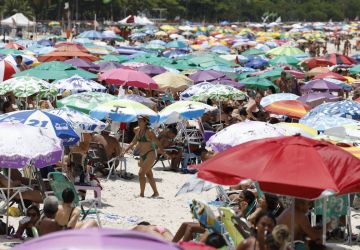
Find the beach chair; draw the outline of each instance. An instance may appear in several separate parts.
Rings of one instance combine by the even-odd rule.
[[[78,193],[74,185],[63,173],[59,172],[52,172],[48,174],[49,183],[54,195],[58,198],[59,201],[62,201],[62,193],[64,189],[69,188],[74,192],[75,196],[75,198],[72,204],[72,207],[75,207],[79,205],[81,209],[82,218],[81,220],[85,219],[87,215],[95,213],[96,215],[97,221],[99,226],[101,226],[101,223],[97,207],[98,200],[96,199],[90,199],[80,200]],[[46,192],[47,195],[51,194],[51,192]],[[86,211],[85,208],[86,205],[88,208]]]
[[[117,167],[120,165],[120,174],[123,170],[126,175],[127,166],[127,162],[125,157],[119,157],[119,156],[108,159],[104,146],[101,144],[92,142],[90,143],[89,156],[92,161],[93,161],[93,165],[100,164],[102,164],[109,169],[109,172],[107,178],[108,181],[110,177],[113,172],[115,173]],[[121,169],[124,164],[124,170]]]
[[[22,192],[30,190],[32,190],[30,187],[26,186],[22,186],[18,187],[14,187],[10,188],[10,192],[11,192],[9,199],[8,200],[7,191],[9,189],[5,188],[0,188],[0,214],[6,214],[7,203],[8,203],[10,208],[14,203],[18,203],[21,208],[22,209],[20,209],[23,214],[26,214],[26,207],[22,196]],[[16,199],[15,196],[18,195],[20,199]]]
[[[233,201],[229,198],[229,194],[226,191],[223,186],[218,185],[218,186],[215,187],[218,197],[218,199],[222,202],[222,206],[228,207],[229,206],[233,206],[237,204],[237,203]],[[236,193],[240,191],[234,190],[233,193]]]
[[[204,141],[203,140],[203,135],[202,135],[200,130],[195,128],[196,127],[191,127],[189,128],[184,128],[181,130],[181,134],[184,142],[184,146],[182,158],[183,158],[182,163],[182,169],[181,167],[182,172],[188,172],[187,166],[191,164],[189,164],[189,162],[192,164],[198,164],[201,162],[200,151]]]
[[[238,246],[244,239],[244,237],[235,226],[233,220],[233,216],[234,218],[235,214],[232,209],[223,207],[220,207],[219,209],[220,219],[226,230],[229,236],[232,241],[234,246]]]

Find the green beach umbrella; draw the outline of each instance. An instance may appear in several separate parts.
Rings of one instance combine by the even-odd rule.
[[[102,60],[103,61],[112,61],[116,62],[121,63],[125,62],[129,60],[129,57],[124,55],[119,55],[107,54],[109,55],[104,55],[100,57]]]
[[[2,48],[4,49],[0,49],[0,54],[8,55],[11,54],[20,55],[25,53],[23,51],[9,48]]]
[[[193,95],[192,98],[195,101],[205,101],[209,99],[216,101],[237,100],[242,100],[246,99],[246,94],[243,92],[231,86],[227,85],[218,84],[214,84],[214,86],[209,88],[208,90]]]
[[[272,78],[270,79],[278,78],[282,75],[281,74],[284,70],[281,68],[275,68],[271,70],[269,70],[265,72],[258,76],[261,78]]]
[[[3,82],[0,86],[0,94],[5,94],[8,92],[13,92],[13,94],[17,97],[27,97],[38,93],[39,94],[43,96],[48,95],[56,96],[57,92],[56,88],[54,87],[49,83],[41,79],[35,77],[29,76],[22,76],[18,77],[12,78]]]
[[[356,65],[350,68],[349,71],[350,74],[359,74],[360,72],[360,64]]]
[[[262,55],[266,53],[262,50],[253,48],[251,49],[249,49],[241,53],[241,55],[245,56],[258,55]]]
[[[301,61],[296,58],[292,56],[277,56],[277,57],[270,59],[269,62],[270,65],[290,65],[295,66]]]
[[[68,78],[72,77],[70,76],[78,75],[84,78],[89,79],[93,79],[97,78],[97,75],[62,62],[56,61],[52,61],[50,62],[46,62],[39,65],[31,69],[26,70],[21,72],[19,72],[14,75],[15,77],[20,76],[33,76],[42,79],[54,80],[58,80]]]
[[[279,56],[285,55],[286,56],[301,55],[305,54],[305,52],[295,47],[290,46],[286,45],[285,45],[269,50],[270,51],[266,52],[266,55]]]
[[[278,91],[278,87],[269,80],[265,79],[267,78],[257,77],[249,77],[239,82],[245,85],[245,88],[252,89],[258,89],[265,90],[272,86]]]
[[[106,93],[98,92],[81,92],[83,93],[74,94],[57,101],[56,104],[57,107],[63,107],[65,106],[79,111],[87,114],[93,109],[100,104],[108,102],[117,99],[117,97]]]

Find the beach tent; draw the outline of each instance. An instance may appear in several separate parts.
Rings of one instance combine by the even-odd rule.
[[[31,21],[25,16],[21,13],[17,13],[5,19],[1,20],[1,24],[4,25],[8,25],[12,27],[22,27],[33,26],[37,23],[32,21]]]
[[[154,23],[148,19],[148,18],[144,16],[141,17],[139,16],[130,15],[125,18],[119,21],[120,24],[125,24],[142,25],[151,25]]]

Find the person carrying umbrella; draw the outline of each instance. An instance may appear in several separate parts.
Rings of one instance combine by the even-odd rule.
[[[146,176],[154,193],[151,197],[155,198],[159,196],[155,180],[153,176],[152,168],[157,157],[157,152],[162,155],[166,155],[161,145],[154,132],[151,130],[149,118],[146,116],[139,116],[138,121],[138,127],[134,138],[130,144],[125,150],[122,154],[122,156],[126,153],[136,145],[139,149],[140,155],[139,167],[140,167],[139,173],[140,191],[140,197],[144,197],[145,188],[146,182]]]

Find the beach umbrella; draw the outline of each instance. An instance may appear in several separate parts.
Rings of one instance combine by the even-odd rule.
[[[347,81],[347,79],[341,75],[333,72],[326,72],[328,73],[324,73],[316,75],[313,79],[315,80],[317,79],[330,78],[335,79],[341,81]]]
[[[216,186],[213,183],[205,181],[201,179],[197,178],[197,174],[195,174],[188,180],[184,183],[178,191],[175,196],[176,197],[183,194],[188,193],[200,193],[211,190],[213,188]]]
[[[331,72],[329,68],[325,67],[317,67],[310,70],[311,71],[306,72],[306,75],[310,77],[325,73]]]
[[[286,73],[296,78],[297,79],[304,79],[305,77],[305,73],[297,70],[285,70]]]
[[[233,80],[229,79],[225,77],[219,79],[217,79],[210,81],[211,83],[216,84],[228,85],[238,89],[242,89],[246,86],[244,84],[237,82]]]
[[[331,143],[315,140],[297,135],[295,136],[271,138],[256,140],[241,144],[217,155],[200,165],[200,169],[198,173],[199,178],[219,184],[224,185],[235,185],[244,180],[249,179],[258,182],[262,191],[277,194],[307,199],[317,199],[326,191],[340,195],[359,191],[360,176],[356,174],[360,169],[360,160],[356,158],[349,153]]]
[[[2,48],[4,49],[0,49],[0,54],[6,55],[11,54],[20,55],[24,54],[24,51],[22,50],[12,49],[6,48]]]
[[[266,96],[261,99],[260,105],[264,107],[265,107],[275,102],[280,101],[291,100],[295,100],[299,98],[300,97],[296,95],[291,93],[276,93],[278,94],[273,94]]]
[[[242,56],[250,56],[259,55],[263,55],[266,53],[262,50],[254,48],[250,48],[252,49],[249,49],[241,53]]]
[[[195,82],[193,83],[197,83],[206,81],[210,81],[218,79],[224,77],[225,75],[224,73],[212,70],[200,70],[193,74],[189,75],[189,78]]]
[[[83,78],[83,77],[76,75],[72,76],[72,77],[55,81],[52,85],[57,89],[59,93],[63,93],[64,91],[68,91],[73,94],[83,92],[89,91],[92,92],[104,92],[106,91],[106,87],[92,80]]]
[[[27,50],[32,52],[33,53],[37,56],[41,56],[42,55],[47,54],[54,51],[56,49],[53,47],[38,47],[35,46],[27,48]]]
[[[171,48],[182,49],[186,49],[188,48],[188,44],[184,41],[180,40],[175,40],[170,42],[169,41],[166,45],[166,48]]]
[[[266,52],[267,55],[278,56],[292,56],[301,55],[305,54],[305,52],[297,48],[291,46],[285,45],[269,50],[270,51]]]
[[[83,248],[95,250],[116,250],[114,249],[123,250],[127,249],[142,250],[149,250],[153,249],[162,250],[179,250],[179,246],[173,243],[151,235],[147,233],[129,230],[122,230],[106,228],[90,228],[92,229],[76,230],[71,230],[61,231],[49,234],[17,246],[13,249],[16,250],[32,249],[45,250],[60,250],[68,248],[83,249]]]
[[[269,80],[265,79],[267,78],[259,77],[249,77],[239,82],[245,85],[245,88],[252,89],[257,89],[266,90],[271,86],[273,86],[278,92],[279,88]]]
[[[98,92],[81,92],[83,93],[74,94],[66,97],[60,100],[57,100],[56,105],[58,107],[68,107],[79,111],[87,114],[94,108],[98,105],[112,100],[116,100],[118,98],[114,96],[106,93]]]
[[[126,94],[128,95],[123,95],[118,97],[119,99],[130,100],[138,102],[150,108],[154,107],[155,104],[157,104],[150,99],[150,98],[134,94]]]
[[[317,114],[310,116],[306,115],[306,116],[299,120],[299,123],[304,124],[315,129],[319,131],[323,131],[330,128],[337,127],[345,125],[355,125],[360,124],[358,121],[351,119],[339,117],[336,117],[336,119],[333,117],[322,114]]]
[[[0,94],[5,94],[9,92],[13,92],[13,94],[17,97],[28,97],[37,93],[41,93],[44,94],[48,93],[52,95],[56,96],[57,91],[56,90],[52,85],[45,81],[41,79],[35,77],[29,76],[21,76],[19,77],[15,77],[7,80],[3,82],[0,86]]]
[[[37,40],[37,44],[42,45],[40,46],[45,46],[50,47],[54,46],[54,43],[51,41],[47,39],[42,39],[38,41]]]
[[[106,30],[102,32],[102,38],[108,40],[118,40],[123,41],[124,39],[120,36],[117,35],[114,31],[110,30]]]
[[[301,102],[302,101],[294,100],[283,100],[279,101],[276,101],[265,107],[264,108],[267,112],[276,114],[281,115],[285,115],[294,118],[300,118],[304,116],[310,109],[310,106]]]
[[[180,94],[180,99],[183,100],[191,100],[193,95],[203,93],[208,89],[212,87],[213,87],[214,83],[208,82],[204,82],[202,83],[198,83],[200,84],[193,85],[188,88]]]
[[[183,56],[187,53],[185,50],[177,49],[168,49],[164,51],[163,50],[162,54],[164,57],[169,58],[177,58]]]
[[[56,80],[67,78],[68,78],[74,75],[78,75],[84,78],[89,79],[94,79],[98,77],[94,74],[77,68],[71,65],[66,64],[62,62],[57,61],[53,61],[51,62],[46,62],[39,65],[33,68],[20,72],[17,73],[13,76],[32,76],[37,77],[41,79]]]
[[[256,58],[251,58],[245,65],[245,67],[249,67],[251,68],[258,69],[268,65],[269,64],[267,60],[259,57],[254,57]]]
[[[306,65],[308,69],[312,69],[318,67],[320,67],[333,66],[334,64],[326,59],[322,58],[310,58],[303,60],[301,63],[301,65]]]
[[[100,67],[97,65],[89,61],[78,58],[72,58],[74,59],[65,60],[64,63],[69,64],[81,69],[93,72],[95,72],[99,71]]]
[[[42,62],[59,61],[63,61],[74,58],[78,58],[89,61],[95,61],[99,59],[98,57],[88,53],[83,52],[79,50],[78,51],[66,50],[57,49],[47,54],[42,55],[38,57],[38,60]]]
[[[94,117],[100,120],[104,119],[108,117],[113,121],[124,122],[128,123],[129,122],[133,122],[137,120],[139,115],[144,115],[149,117],[151,123],[154,123],[158,121],[158,114],[149,108],[142,104],[131,100],[118,99],[112,101],[106,102],[98,105],[89,112],[90,116]]]
[[[142,72],[152,77],[166,72],[168,71],[163,67],[155,65],[144,65],[146,66],[139,67],[137,70]]]
[[[339,85],[343,89],[347,91],[351,91],[353,89],[352,85],[349,84],[339,80],[332,78],[324,78],[322,79],[333,83]]]
[[[290,123],[282,122],[280,123],[274,124],[275,127],[279,127],[283,129],[285,131],[285,135],[287,136],[299,134],[306,137],[313,138],[318,135],[318,131],[315,129],[303,124],[299,123]]]
[[[360,141],[360,125],[345,125],[343,126],[335,127],[327,129],[324,132],[324,134],[329,136],[333,136],[347,140],[347,139],[353,141]]]
[[[81,44],[73,42],[57,42],[54,47],[59,51],[80,52],[78,51],[82,52],[87,53],[90,52]],[[91,42],[90,39],[89,41]]]
[[[129,86],[132,86],[140,88],[151,89],[156,89],[158,88],[158,84],[149,76],[145,73],[133,70],[119,68],[119,69],[108,70],[100,75],[99,78],[100,81],[104,81],[110,84]]]
[[[11,63],[10,63],[4,60],[1,60],[0,63],[0,82],[2,82],[11,78],[11,76],[17,72],[16,66],[15,68]]]
[[[218,84],[214,84],[204,92],[197,93],[192,96],[192,100],[197,101],[205,101],[209,99],[220,102],[222,101],[231,100],[245,100],[247,95],[243,92],[233,87],[226,85]]]
[[[349,69],[349,73],[353,75],[358,74],[360,73],[360,64],[354,66],[350,68]]]
[[[314,108],[308,113],[307,117],[310,117],[317,114],[323,114],[329,116],[341,117],[351,119],[359,120],[360,118],[360,103],[352,101],[346,100],[343,101],[327,103],[324,103]]]
[[[190,101],[178,101],[176,102],[171,104],[159,112],[159,123],[165,123],[169,124],[176,123],[185,119],[186,120],[192,119],[200,117],[206,112],[215,110],[216,108],[200,102]]]
[[[95,30],[88,30],[83,32],[78,35],[78,38],[84,38],[95,39],[99,39],[99,41],[103,37],[101,33]]]
[[[159,90],[164,90],[168,89],[176,91],[181,91],[185,89],[189,86],[193,84],[193,81],[189,78],[182,74],[179,74],[171,72],[166,72],[153,77],[154,82],[155,81],[159,88]]]
[[[301,87],[301,90],[306,91],[312,90],[331,91],[338,91],[342,90],[342,87],[336,84],[326,80],[322,79],[318,79],[316,80],[311,80]]]
[[[30,65],[39,63],[37,59],[33,56],[27,55],[22,55],[22,62],[26,65]],[[12,54],[8,54],[4,59],[6,61],[10,63],[15,67],[17,67],[16,58],[17,55]]]
[[[242,143],[254,140],[273,137],[284,136],[286,131],[281,128],[278,128],[270,124],[264,122],[256,121],[248,121],[234,124],[229,126],[218,132],[210,138],[207,142],[207,146],[211,147],[215,152],[221,152]]]
[[[17,43],[11,42],[5,44],[5,48],[10,49],[20,50],[24,50],[25,48],[25,47]]]
[[[45,111],[35,110],[26,110],[24,111],[17,111],[4,114],[0,116],[0,122],[6,122],[21,123],[23,124],[42,128],[48,131],[48,133],[54,137],[56,136],[63,140],[63,145],[71,145],[76,144],[79,139],[79,137],[69,123],[68,123],[62,118],[58,116]]]
[[[102,60],[103,61],[110,61],[114,62],[121,63],[128,61],[130,59],[129,56],[123,55],[119,55],[107,54],[109,55],[104,55],[100,57]]]
[[[270,65],[290,65],[295,66],[301,61],[296,58],[292,56],[277,56],[277,57],[270,59],[269,62]]]
[[[356,60],[348,56],[340,54],[334,53],[330,53],[332,54],[328,54],[322,57],[323,58],[329,61],[334,65],[351,65],[356,64]]]
[[[285,71],[281,68],[275,68],[273,69],[267,70],[255,72],[250,75],[255,76],[256,76],[264,78],[275,79],[273,78],[278,78],[280,77],[282,72],[284,72]]]
[[[95,64],[99,67],[99,71],[101,72],[105,72],[109,70],[115,69],[123,67],[122,64],[119,63],[114,61],[101,61]]]
[[[313,107],[319,105],[324,102],[338,101],[338,97],[334,96],[327,92],[312,92],[298,98],[297,100],[298,100]]]
[[[61,108],[49,110],[46,112],[53,114],[62,118],[72,126],[78,134],[85,133],[100,132],[105,129],[106,125],[106,124],[96,119],[91,117],[88,115],[73,109],[66,107],[62,107],[64,108]]]

